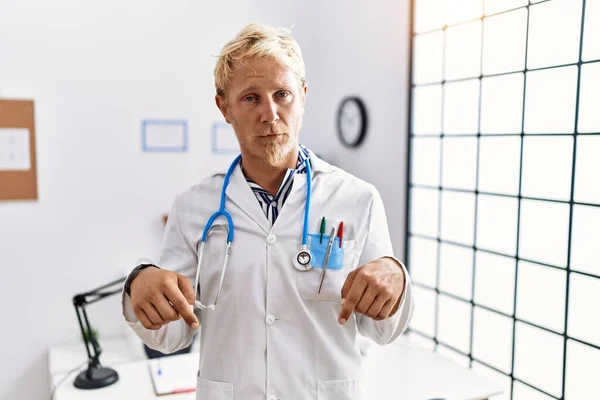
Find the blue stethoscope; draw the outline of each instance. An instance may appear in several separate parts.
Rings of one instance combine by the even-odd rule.
[[[231,252],[231,245],[234,235],[234,224],[230,213],[225,209],[226,197],[226,191],[233,172],[241,160],[241,153],[235,159],[230,166],[225,176],[221,194],[219,210],[214,213],[208,220],[203,232],[198,257],[198,262],[195,279],[194,291],[196,308],[214,310],[221,291],[227,265],[228,258]],[[213,303],[205,306],[198,298],[200,270],[205,246],[211,231],[217,228],[221,228],[227,230],[227,245],[223,264],[221,272],[218,290]],[[310,165],[309,158],[304,161],[306,167],[307,183],[302,240],[302,246],[300,251],[296,255],[293,260],[294,267],[300,271],[308,271],[313,268],[311,266],[312,256],[308,248],[308,222],[311,198],[312,178],[312,173]],[[220,216],[224,216],[227,221],[227,226],[221,225],[213,225],[214,221]]]

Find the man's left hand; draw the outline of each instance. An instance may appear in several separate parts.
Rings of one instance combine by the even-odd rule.
[[[354,270],[349,274],[341,291],[342,305],[338,320],[340,324],[344,325],[354,311],[361,313],[375,320],[383,320],[391,316],[397,311],[404,288],[405,278],[403,270],[395,259],[384,257],[366,264]]]

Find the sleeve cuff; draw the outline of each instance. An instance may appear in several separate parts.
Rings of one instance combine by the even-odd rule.
[[[395,317],[402,315],[402,310],[405,304],[406,300],[407,291],[410,284],[410,277],[407,269],[403,263],[397,258],[393,256],[387,256],[384,258],[389,258],[395,261],[399,266],[402,270],[404,275],[404,282],[403,291],[400,298],[398,307],[393,315],[389,316],[386,320],[380,321],[381,322],[389,321],[393,322]]]
[[[122,296],[122,312],[124,317],[126,321],[131,323],[135,323],[139,322],[139,320],[136,316],[132,305],[130,296],[123,289]]]

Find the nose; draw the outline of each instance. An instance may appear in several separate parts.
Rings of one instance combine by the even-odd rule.
[[[276,102],[272,99],[268,99],[270,100],[263,101],[261,112],[261,122],[268,123],[273,123],[279,121],[278,111]]]

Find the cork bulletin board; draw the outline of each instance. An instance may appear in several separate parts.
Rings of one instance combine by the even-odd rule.
[[[7,200],[34,200],[38,199],[35,144],[34,100],[16,100],[0,99],[0,201]]]

